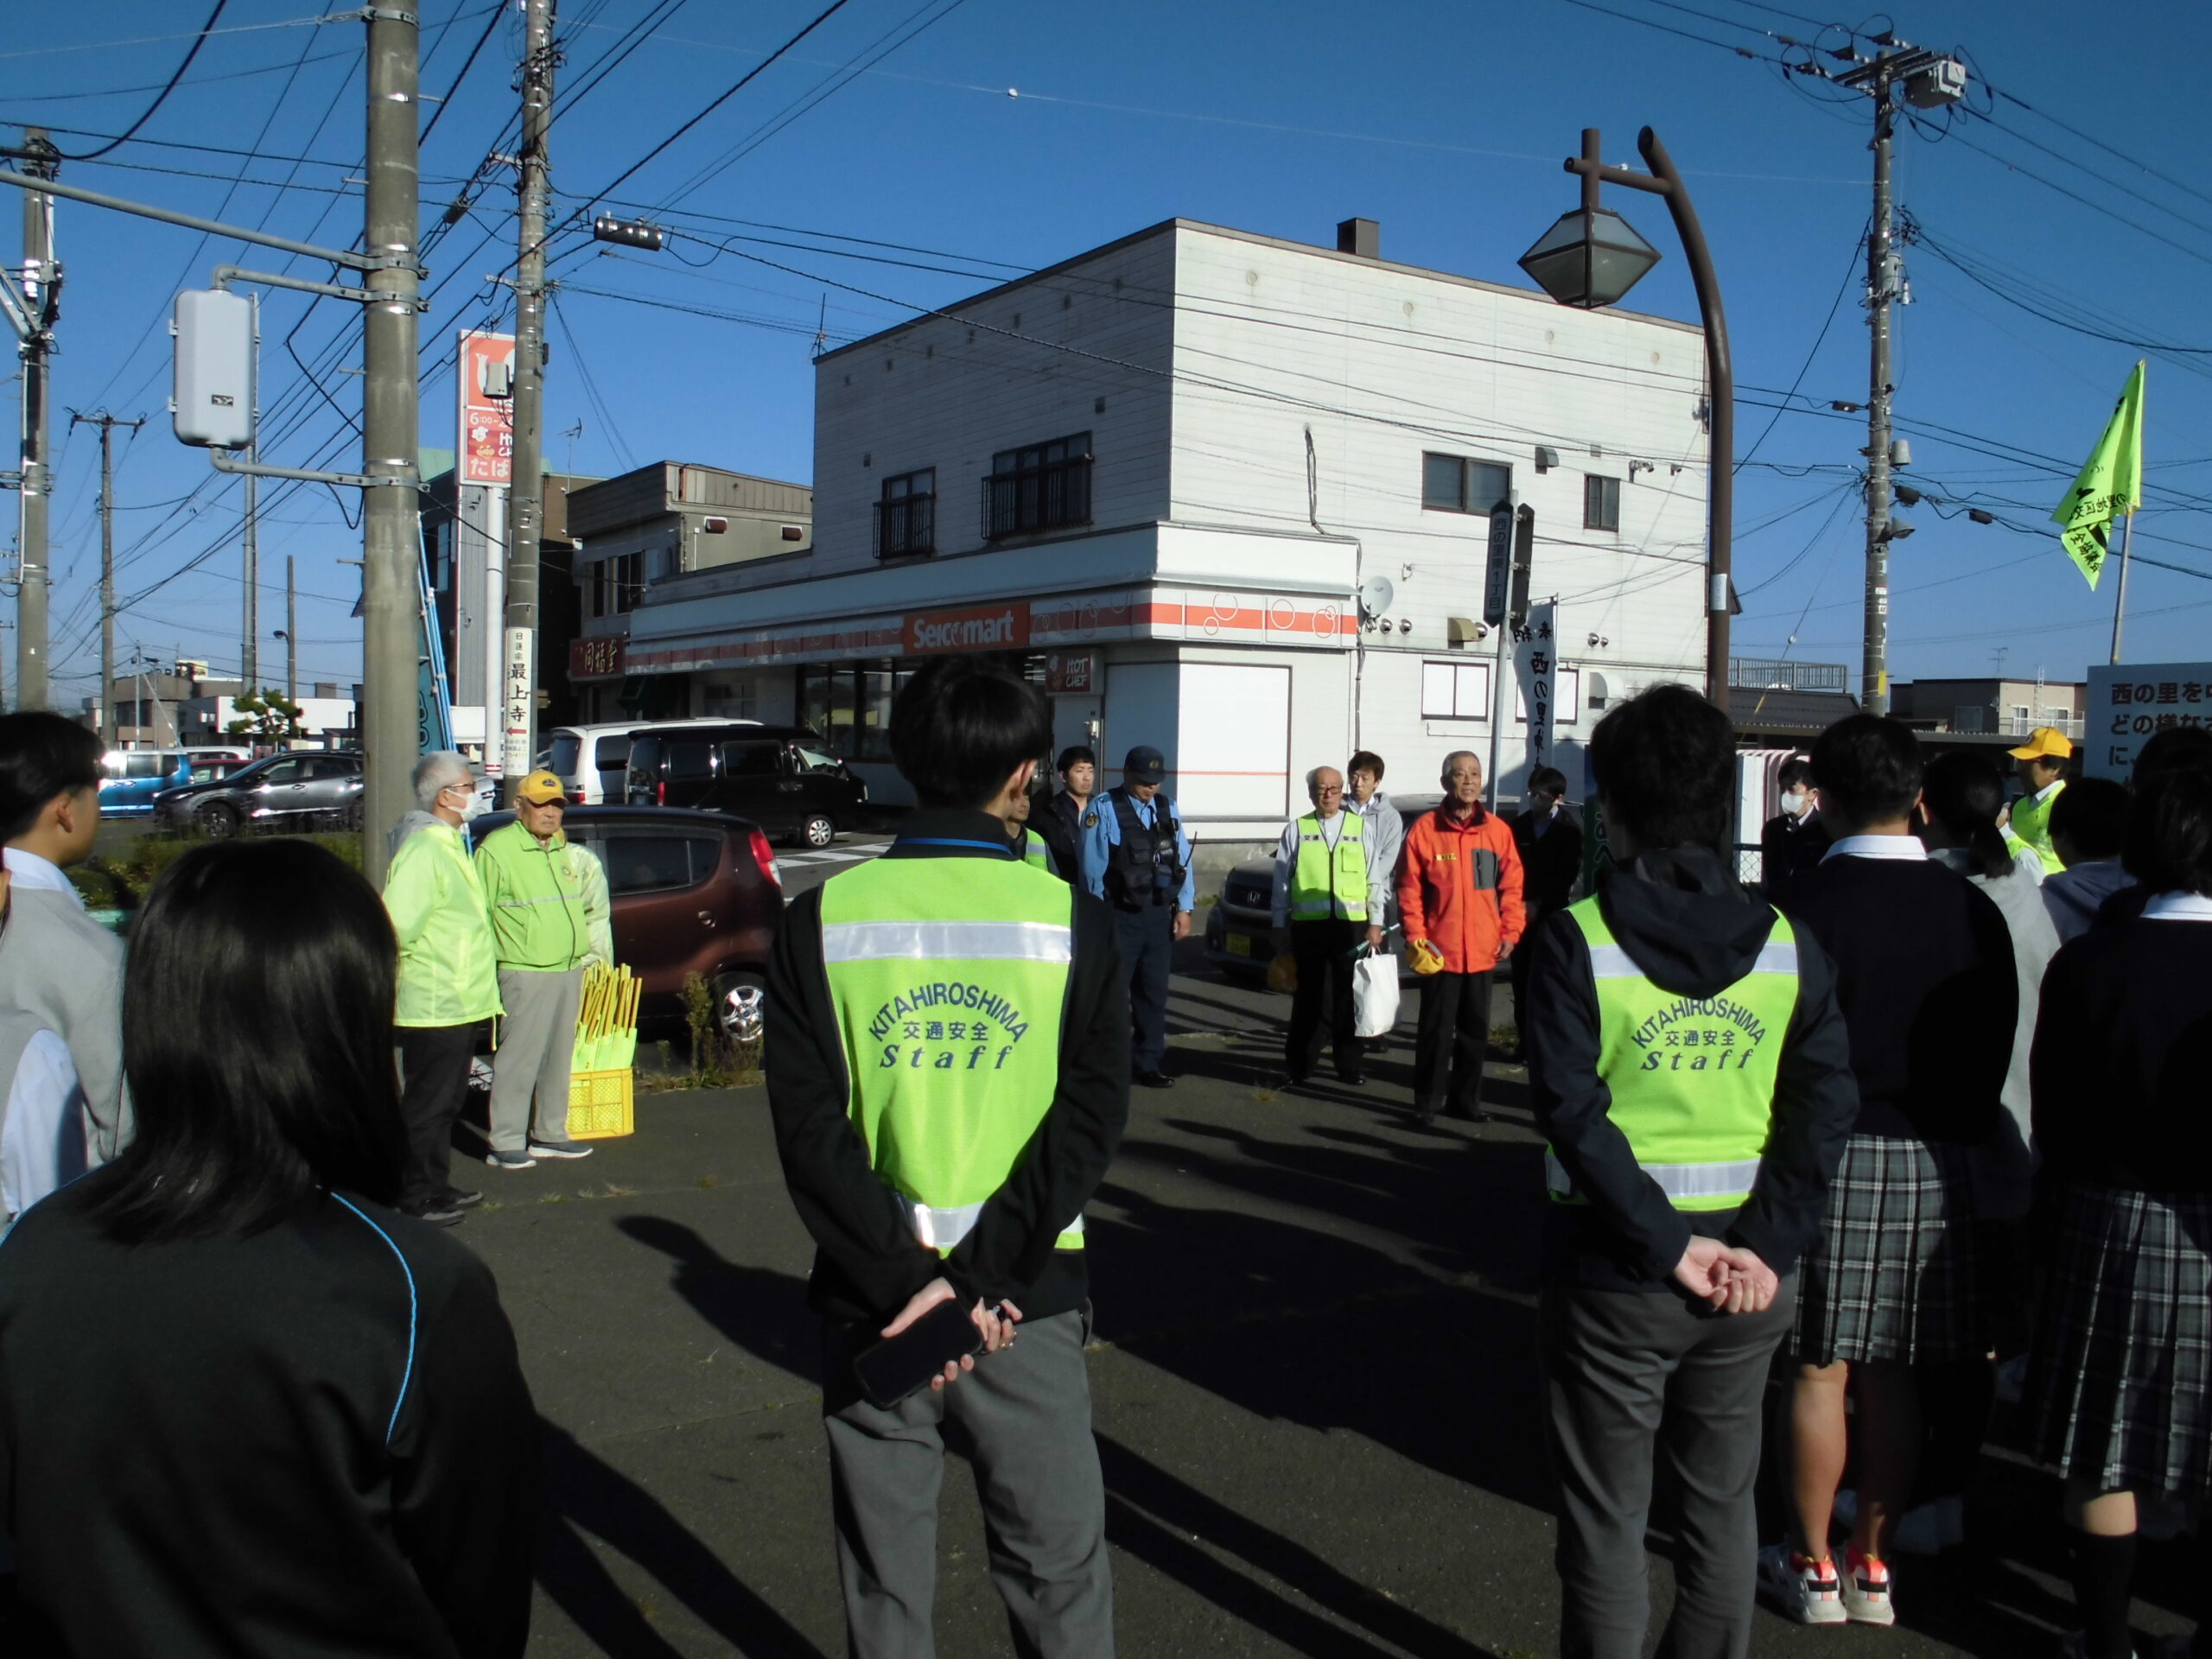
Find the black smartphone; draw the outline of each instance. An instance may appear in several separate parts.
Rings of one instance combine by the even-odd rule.
[[[985,1340],[966,1306],[953,1299],[938,1305],[896,1337],[881,1340],[855,1357],[855,1370],[865,1397],[878,1408],[890,1409],[928,1385],[950,1363],[982,1352]]]

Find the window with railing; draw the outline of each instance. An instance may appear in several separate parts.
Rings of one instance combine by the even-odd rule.
[[[1090,523],[1091,516],[1091,435],[1088,432],[995,454],[991,474],[982,480],[982,525],[986,540]]]
[[[884,479],[876,511],[876,552],[880,560],[926,555],[935,552],[934,518],[934,470],[931,467]]]

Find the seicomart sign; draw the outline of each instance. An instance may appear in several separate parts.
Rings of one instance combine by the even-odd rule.
[[[906,618],[901,637],[904,652],[910,655],[1010,649],[1027,646],[1030,637],[1030,613],[1027,602],[1014,602],[991,607],[913,613]]]

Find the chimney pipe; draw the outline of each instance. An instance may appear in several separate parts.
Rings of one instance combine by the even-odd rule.
[[[1379,258],[1379,223],[1372,219],[1356,218],[1340,222],[1337,227],[1337,251],[1367,258]]]

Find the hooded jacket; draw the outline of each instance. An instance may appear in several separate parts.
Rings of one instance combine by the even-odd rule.
[[[503,1012],[496,981],[496,952],[480,882],[456,829],[441,820],[416,831],[402,843],[387,872],[383,898],[398,945],[398,967],[394,1025],[409,1027],[443,1027],[475,1023]]]
[[[474,862],[491,925],[499,969],[563,973],[593,961],[613,962],[608,887],[602,867],[589,849],[572,842],[560,830],[543,843],[518,821],[491,832],[477,848]]]
[[[1834,969],[1804,928],[1796,928],[1800,986],[1780,1055],[1770,1135],[1751,1197],[1736,1211],[1679,1212],[1637,1165],[1626,1136],[1611,1120],[1611,1091],[1599,1071],[1600,1035],[1597,988],[1586,937],[1570,918],[1553,918],[1537,932],[1523,1027],[1535,1120],[1587,1204],[1548,1206],[1546,1271],[1600,1289],[1657,1292],[1672,1287],[1672,1274],[1694,1232],[1756,1251],[1777,1274],[1788,1274],[1821,1228],[1826,1195],[1859,1110],[1847,1030],[1836,1002]],[[1689,998],[1709,998],[1748,975],[1776,923],[1772,908],[1749,897],[1711,849],[1645,852],[1630,865],[1600,874],[1598,900],[1608,927],[1638,969],[1663,991]]]

